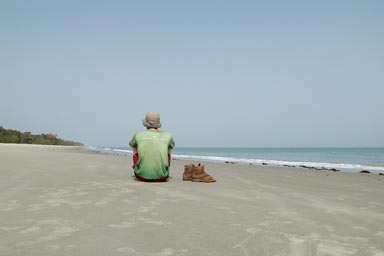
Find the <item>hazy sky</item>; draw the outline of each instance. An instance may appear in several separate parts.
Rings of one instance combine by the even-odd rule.
[[[32,1],[2,0],[0,4],[0,126],[35,133],[57,133],[61,138],[80,141],[88,145],[101,146],[126,146],[134,133],[143,129],[141,121],[147,111],[160,112],[164,130],[171,131],[178,146],[384,146],[384,1],[357,0],[333,1],[178,1]]]

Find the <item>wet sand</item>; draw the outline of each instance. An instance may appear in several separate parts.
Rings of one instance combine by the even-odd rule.
[[[168,183],[142,183],[132,179],[131,162],[129,157],[91,153],[77,147],[43,146],[0,144],[0,255],[306,255],[370,255],[379,256],[384,254],[384,177],[376,174],[365,174],[322,171],[293,168],[206,163],[206,171],[217,178],[217,183],[207,184],[181,180],[184,161],[176,160],[172,162],[171,174],[172,178]]]

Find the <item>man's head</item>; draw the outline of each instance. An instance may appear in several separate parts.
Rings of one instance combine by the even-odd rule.
[[[153,112],[149,112],[145,115],[147,116],[142,120],[144,126],[148,129],[152,128],[156,128],[156,129],[161,127],[160,116],[158,113]]]

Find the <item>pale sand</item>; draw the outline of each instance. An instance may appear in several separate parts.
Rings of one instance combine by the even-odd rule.
[[[168,183],[143,183],[133,180],[131,168],[132,160],[127,157],[90,153],[75,147],[32,146],[0,144],[0,255],[207,255],[384,255],[384,178],[375,174],[339,173],[301,169],[206,163],[206,170],[217,178],[217,183],[209,184],[181,181],[184,161],[172,161],[171,179]]]

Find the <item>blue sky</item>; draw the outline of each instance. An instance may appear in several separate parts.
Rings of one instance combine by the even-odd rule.
[[[316,146],[384,146],[384,1],[108,1],[0,1],[0,126],[36,133],[56,132],[62,138],[76,140],[93,146],[126,146],[132,135],[143,128],[141,121],[147,111],[160,112],[164,130],[172,132],[177,146],[246,146],[263,147]]]

